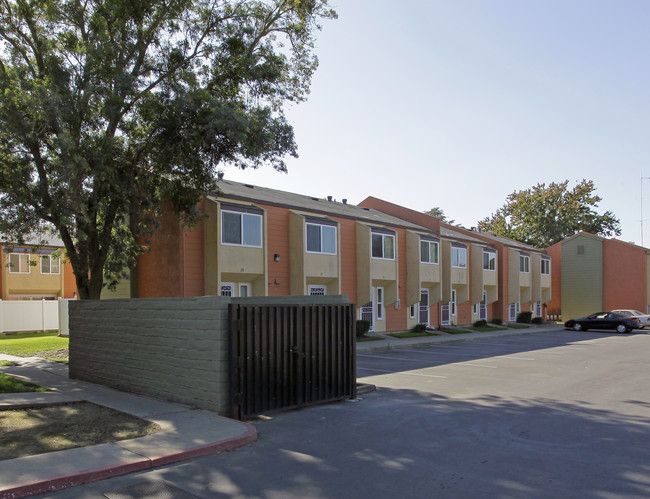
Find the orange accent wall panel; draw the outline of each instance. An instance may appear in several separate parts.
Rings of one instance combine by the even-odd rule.
[[[166,212],[159,221],[160,227],[153,236],[150,251],[140,256],[138,263],[138,296],[143,298],[148,297],[182,297],[182,241],[180,225],[173,214]]]
[[[194,228],[184,230],[183,239],[183,284],[183,296],[188,297],[201,296],[205,295],[204,286],[204,225],[202,224]]]
[[[289,209],[275,206],[268,206],[256,203],[258,206],[262,207],[266,210],[268,265],[268,292],[269,296],[282,296],[290,294],[290,269],[289,246]],[[279,255],[279,261],[275,262],[275,254]]]
[[[547,253],[551,258],[551,300],[547,303],[546,312],[553,314],[559,314],[561,311],[561,265],[562,247],[561,243],[557,243],[547,249]]]
[[[356,276],[357,272],[356,265],[356,221],[345,219],[337,219],[340,225],[341,266],[341,293],[348,296],[351,303],[356,302],[357,290],[357,281]],[[364,304],[356,303],[357,311]]]
[[[646,263],[645,250],[636,246],[619,241],[604,239],[603,244],[603,306],[607,309],[626,308],[644,311],[646,307]]]
[[[63,298],[69,299],[74,298],[76,293],[78,296],[76,282],[72,266],[68,258],[67,260],[63,267],[64,277],[63,282],[64,280]]]

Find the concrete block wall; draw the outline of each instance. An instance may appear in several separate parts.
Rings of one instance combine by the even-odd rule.
[[[228,308],[229,298],[216,296],[195,298],[125,299],[70,302],[70,324],[69,369],[70,377],[104,385],[130,392],[148,395],[213,411],[226,416],[228,409]]]
[[[292,296],[237,298],[214,296],[191,298],[161,298],[69,301],[69,367],[70,377],[95,383],[134,393],[148,395],[213,411],[227,416],[229,412],[228,306],[230,302],[253,304],[290,304],[349,303],[346,295],[327,295],[323,296]]]

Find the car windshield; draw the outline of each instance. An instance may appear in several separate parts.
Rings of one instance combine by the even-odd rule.
[[[633,315],[639,316],[644,315],[646,315],[641,312],[636,310],[632,310],[634,311],[631,311]]]
[[[633,311],[625,310],[619,310],[614,312],[617,313],[620,315],[629,316],[634,315],[634,313]]]

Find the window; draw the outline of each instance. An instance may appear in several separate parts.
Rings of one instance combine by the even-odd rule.
[[[41,258],[41,274],[60,274],[60,261],[58,257],[54,257],[51,255],[42,255]]]
[[[541,274],[544,275],[550,275],[550,260],[548,259],[542,258],[541,263]]]
[[[530,257],[526,255],[520,255],[520,272],[525,273],[529,273],[530,271]]]
[[[328,225],[323,225],[308,223],[306,225],[306,247],[308,252],[321,253],[335,255],[336,253],[336,227]]]
[[[465,247],[456,246],[452,246],[451,257],[452,255],[452,267],[462,268],[466,268],[467,252]]]
[[[251,295],[251,287],[250,283],[240,283],[239,286],[239,297],[250,297]]]
[[[492,251],[488,251],[484,250],[483,255],[483,269],[486,270],[492,270],[492,271],[496,270],[496,253]]]
[[[9,269],[10,273],[30,273],[30,259],[28,254],[14,253],[9,254]]]
[[[313,296],[314,295],[326,295],[326,286],[320,285],[309,285],[308,288],[308,294]]]
[[[418,305],[411,305],[409,308],[409,318],[411,319],[415,319],[416,317],[416,306]]]
[[[222,243],[228,244],[257,247],[262,247],[262,215],[222,210]]]
[[[379,286],[376,290],[377,310],[377,320],[383,320],[384,318],[384,288]]]
[[[394,235],[379,233],[372,233],[372,258],[394,259]]]
[[[455,289],[451,289],[451,302],[449,303],[450,307],[451,315],[456,317],[457,313],[457,293]]]
[[[438,242],[426,240],[420,240],[421,250],[421,263],[439,264],[439,246]]]

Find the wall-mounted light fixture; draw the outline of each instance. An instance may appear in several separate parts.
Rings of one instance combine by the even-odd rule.
[[[274,254],[274,260],[275,262],[279,262],[280,260],[280,254],[276,254],[278,253]]]

